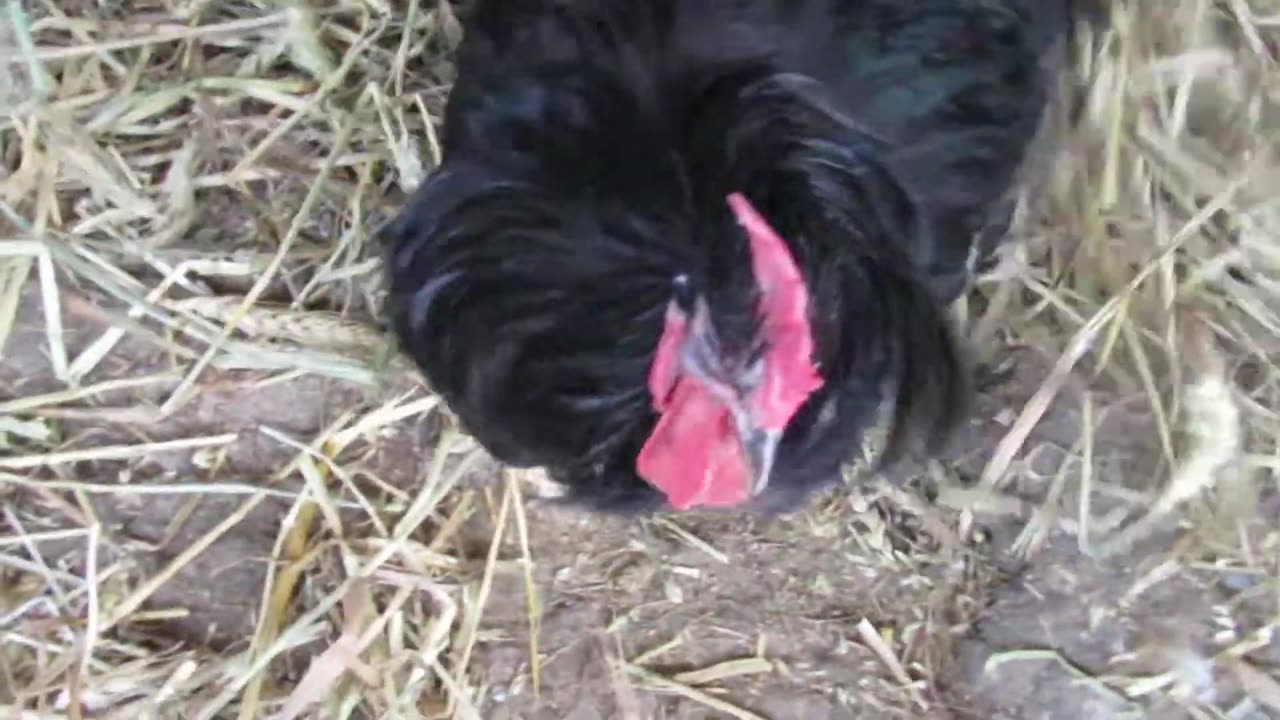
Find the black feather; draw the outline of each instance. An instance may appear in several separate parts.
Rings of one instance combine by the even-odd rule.
[[[737,0],[480,0],[469,19],[446,116],[443,165],[425,183],[387,232],[392,240],[390,314],[403,346],[476,438],[501,460],[517,466],[545,466],[572,489],[572,499],[602,510],[631,511],[660,508],[662,498],[635,474],[635,457],[655,424],[645,380],[676,277],[708,299],[719,338],[749,347],[756,334],[755,289],[745,238],[727,210],[725,195],[742,190],[788,243],[808,284],[819,367],[826,382],[788,425],[763,507],[787,508],[837,477],[886,399],[895,406],[888,458],[920,441],[929,450],[964,413],[968,375],[942,308],[964,289],[977,237],[999,237],[1010,210],[1006,195],[1049,100],[1052,49],[1066,38],[1074,15],[1071,0]]]

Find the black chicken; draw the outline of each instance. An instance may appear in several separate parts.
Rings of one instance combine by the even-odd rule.
[[[497,458],[513,466],[544,466],[579,502],[601,510],[632,511],[705,506],[787,509],[839,474],[886,402],[893,412],[884,459],[943,438],[966,408],[967,372],[944,312],[1007,226],[1009,189],[1050,99],[1055,54],[1074,20],[1073,0],[480,0],[468,20],[445,120],[444,161],[388,229],[391,238],[389,315],[403,346],[472,434]]]

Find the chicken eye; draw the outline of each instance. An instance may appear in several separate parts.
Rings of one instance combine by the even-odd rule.
[[[673,298],[678,306],[687,313],[693,313],[696,297],[696,293],[691,280],[688,275],[683,273],[676,276],[673,280]]]

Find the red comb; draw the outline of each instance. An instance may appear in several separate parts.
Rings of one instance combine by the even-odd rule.
[[[760,308],[763,334],[767,344],[764,380],[755,397],[756,420],[763,429],[781,431],[810,394],[822,386],[823,382],[812,362],[814,345],[808,315],[808,294],[800,271],[787,245],[741,193],[728,196],[728,203],[749,238],[754,275],[761,292]]]
[[[732,506],[749,499],[748,472],[728,409],[694,378],[679,375],[679,352],[688,332],[688,319],[672,304],[668,309],[647,380],[653,406],[661,416],[637,458],[636,473],[664,494],[673,507],[681,510],[699,506]],[[803,278],[788,246],[740,193],[728,197],[729,206],[748,236],[753,272],[761,293],[762,334],[767,343],[764,378],[749,400],[753,416],[761,429],[780,433],[809,395],[823,384],[811,360],[813,344],[807,313],[808,297]]]

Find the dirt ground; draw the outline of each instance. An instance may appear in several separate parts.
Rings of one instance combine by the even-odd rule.
[[[1205,658],[1229,631],[1241,636],[1266,621],[1269,588],[1255,586],[1251,577],[1207,568],[1197,573],[1165,562],[1178,545],[1168,531],[1114,561],[1098,561],[1080,553],[1073,535],[1051,530],[1030,559],[1011,551],[1017,536],[1080,432],[1079,398],[1068,393],[1036,430],[1015,473],[1024,503],[977,516],[976,544],[960,545],[924,468],[906,468],[893,478],[855,478],[802,512],[771,519],[703,513],[650,521],[603,519],[532,499],[530,537],[540,604],[540,696],[531,689],[523,577],[508,541],[483,618],[474,664],[485,677],[485,718],[732,718],[626,677],[621,660],[656,650],[646,667],[668,676],[734,659],[767,658],[765,667],[715,682],[703,691],[766,718],[1049,718],[1192,717],[1167,698],[1152,703],[1134,702],[1080,678],[1109,673],[1119,657],[1153,674],[1172,670],[1217,704],[1240,691],[1230,677],[1214,676]],[[236,433],[217,475],[219,482],[259,483],[290,457],[290,450],[260,433],[264,425],[301,440],[313,435],[338,413],[404,390],[407,380],[377,391],[307,377],[262,385],[260,373],[209,372],[189,408],[154,426],[104,424],[102,419],[159,401],[166,386],[107,395],[91,417],[60,420],[63,435],[105,443],[166,439]],[[288,502],[272,501],[261,505],[156,592],[146,607],[180,612],[178,617],[128,628],[126,632],[232,650],[251,637],[274,539]],[[235,509],[237,497],[103,494],[91,499],[114,551],[140,575],[149,575]],[[1009,347],[1001,378],[984,392],[972,424],[943,466],[960,485],[972,482],[1005,432],[1010,413],[1038,387],[1052,362],[1033,348]],[[1151,437],[1142,403],[1093,400],[1108,409],[1094,453],[1097,474],[1117,477],[1152,472],[1159,450],[1133,441]],[[432,450],[433,423],[409,419],[385,433],[357,467],[393,486],[412,491]],[[34,293],[28,291],[9,353],[0,365],[0,385],[17,397],[56,388],[42,346],[43,321]],[[195,453],[158,453],[138,462],[78,464],[69,471],[105,483],[173,480],[205,473]],[[480,512],[455,539],[455,554],[478,578],[494,531],[491,513]],[[94,319],[91,301],[68,291],[70,348],[107,326]],[[894,647],[913,683],[905,688],[857,632],[866,620]],[[131,345],[104,375],[140,376],[164,367],[164,357]],[[1254,662],[1280,663],[1280,640],[1273,638],[1255,651]],[[41,504],[37,494],[8,491],[6,505]],[[1274,525],[1280,505],[1273,495],[1258,520]],[[474,476],[471,492],[483,492],[494,467]],[[1257,707],[1231,717],[1276,717]],[[292,658],[298,674],[308,655],[305,647]]]

